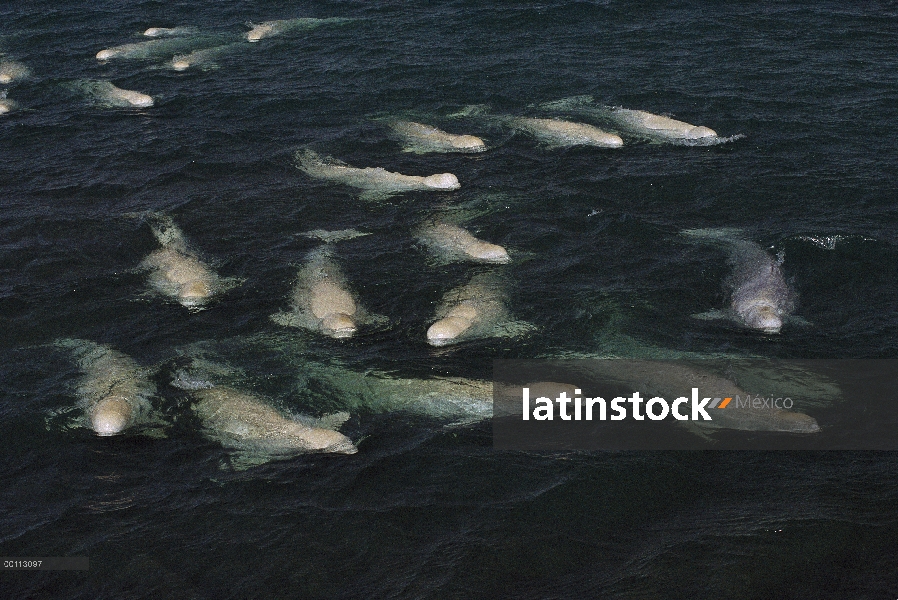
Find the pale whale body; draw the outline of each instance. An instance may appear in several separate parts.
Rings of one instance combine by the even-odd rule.
[[[236,469],[242,469],[264,463],[276,458],[283,458],[309,452],[353,454],[357,452],[357,448],[350,439],[336,430],[349,416],[346,412],[319,419],[286,416],[259,397],[230,387],[215,386],[190,392],[194,399],[193,411],[202,422],[206,436],[220,443],[226,448],[238,450],[238,454],[231,460]]]
[[[452,290],[445,295],[435,314],[436,321],[427,330],[427,342],[433,346],[443,346],[471,339],[490,337],[506,337],[519,335],[532,329],[531,325],[522,322],[512,321],[506,305],[507,300],[502,286],[497,277],[489,273],[474,275],[468,284]]]
[[[13,111],[18,107],[17,103],[10,99],[6,98],[6,91],[0,93],[0,115],[3,115]]]
[[[218,36],[210,36],[171,36],[140,42],[121,45],[101,50],[96,55],[97,60],[104,61],[116,59],[151,59],[174,56],[176,54],[203,47],[213,46],[221,43],[222,38]]]
[[[175,27],[171,28],[159,27],[152,27],[145,30],[142,34],[146,37],[158,38],[161,37],[178,37],[196,34],[197,30],[192,27]]]
[[[698,315],[699,318],[711,318],[732,317],[748,327],[770,333],[778,333],[784,321],[795,308],[795,294],[785,280],[778,261],[757,244],[741,238],[737,230],[719,229],[685,230],[683,234],[690,237],[722,243],[729,249],[729,261],[733,268],[729,283],[732,288],[730,304],[731,314],[713,312]]]
[[[264,38],[280,35],[293,31],[303,29],[312,29],[321,25],[328,24],[337,24],[349,22],[352,19],[340,18],[328,18],[324,19],[310,18],[295,18],[297,19],[277,20],[268,21],[257,24],[251,24],[251,30],[245,34],[248,42],[257,42]]]
[[[283,326],[303,328],[336,338],[347,338],[353,336],[361,324],[366,324],[379,320],[360,307],[350,289],[345,276],[328,248],[321,248],[310,253],[307,262],[299,271],[293,293],[293,304],[291,312],[283,312],[272,315],[272,320]]]
[[[149,400],[155,389],[146,377],[142,368],[128,356],[105,345],[78,339],[57,340],[57,345],[70,350],[76,359],[79,367],[84,374],[78,385],[79,406],[83,411],[83,424],[102,436],[118,434],[146,419],[151,407]]]
[[[422,226],[417,232],[417,238],[433,252],[447,262],[464,261],[498,264],[507,264],[510,260],[507,251],[501,246],[484,241],[477,238],[463,228],[443,222],[434,222]]]
[[[25,78],[29,75],[30,71],[27,66],[16,61],[8,60],[0,60],[0,84],[9,84]]]
[[[140,92],[119,88],[108,81],[86,80],[80,80],[69,84],[70,88],[86,97],[98,105],[111,108],[145,108],[153,106],[154,102],[153,97]]]
[[[553,119],[525,118],[513,118],[509,122],[513,128],[527,133],[553,147],[563,147],[584,145],[611,148],[623,147],[623,140],[615,134],[606,132],[594,126],[582,123]]]
[[[396,121],[389,124],[395,136],[405,144],[405,151],[418,153],[437,152],[460,152],[473,153],[486,151],[486,146],[481,138],[471,135],[463,135],[451,134],[434,127],[416,122],[404,121]]]
[[[245,41],[196,50],[190,53],[175,55],[169,64],[176,71],[184,71],[191,68],[199,68],[204,70],[208,70],[217,68],[216,60],[242,47],[246,46]]]
[[[340,183],[364,190],[362,197],[366,199],[375,199],[387,197],[392,194],[410,191],[428,190],[433,191],[449,191],[458,189],[460,185],[456,176],[450,173],[445,173],[426,176],[411,176],[388,171],[382,168],[355,168],[329,157],[323,157],[311,150],[298,151],[295,156],[300,170],[315,178]]]
[[[236,280],[222,279],[191,251],[183,234],[168,216],[154,215],[151,221],[151,229],[162,247],[149,255],[141,264],[141,268],[150,270],[149,282],[153,289],[190,309],[199,310],[211,300],[215,294],[222,292],[236,284]]]

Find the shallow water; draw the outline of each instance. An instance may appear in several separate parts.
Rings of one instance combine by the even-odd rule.
[[[504,3],[312,2],[75,2],[0,5],[0,51],[31,68],[30,79],[4,87],[20,109],[0,118],[0,508],[0,554],[7,556],[90,556],[90,572],[0,573],[3,597],[114,598],[374,597],[871,598],[895,596],[896,462],[893,453],[517,453],[493,451],[489,423],[450,428],[430,417],[359,410],[341,430],[359,443],[356,456],[307,455],[232,473],[226,450],[204,438],[169,381],[177,362],[200,351],[243,372],[242,383],[289,412],[317,415],[341,409],[341,398],[303,374],[306,363],[339,359],[347,368],[387,370],[405,377],[444,375],[489,378],[493,359],[607,352],[612,339],[677,351],[797,358],[894,358],[898,344],[898,217],[894,203],[898,181],[898,65],[895,3],[736,4],[579,2]],[[107,343],[155,371],[158,410],[170,424],[162,438],[135,434],[101,438],[85,430],[60,428],[48,414],[76,403],[77,367],[69,355],[49,345],[60,337]],[[550,116],[535,105],[587,93],[600,104],[646,110],[743,138],[718,146],[693,148],[625,141],[623,149],[551,148],[510,132],[488,116]],[[784,259],[782,268],[798,294],[797,313],[812,324],[771,336],[689,317],[726,304],[727,256],[717,247],[690,243],[679,230],[731,226]],[[278,327],[268,316],[287,308],[298,268],[320,243],[301,232],[352,228],[372,234],[335,243],[335,254],[364,307],[391,320],[345,341]],[[137,41],[147,27],[187,26],[235,40],[249,29],[244,23],[297,17],[347,17],[353,21],[269,38],[216,58],[218,69],[174,72],[161,60],[96,61],[99,49]],[[481,340],[435,350],[424,336],[443,295],[475,274],[498,269],[508,284],[512,314],[538,328],[525,338]],[[151,293],[138,264],[158,246],[140,212],[168,213],[216,273],[245,281],[198,313]],[[306,147],[354,165],[410,174],[455,173],[462,189],[447,193],[412,192],[377,202],[360,199],[355,189],[309,178],[297,169],[292,155]],[[481,239],[507,247],[513,261],[503,267],[437,263],[414,238],[419,224],[444,212]],[[490,150],[470,155],[403,153],[382,119],[398,117],[484,138]],[[106,109],[89,104],[64,86],[77,79],[100,79],[154,96],[150,109]],[[485,118],[445,119],[474,103],[489,105]]]

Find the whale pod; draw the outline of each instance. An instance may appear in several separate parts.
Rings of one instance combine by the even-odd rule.
[[[435,152],[460,152],[473,153],[486,151],[486,146],[481,138],[471,135],[463,135],[451,134],[434,127],[416,122],[404,121],[395,121],[389,124],[395,137],[405,144],[405,151],[420,153]]]
[[[382,168],[358,168],[349,166],[330,157],[323,157],[310,149],[295,153],[298,168],[312,177],[344,184],[367,191],[362,196],[367,199],[377,199],[387,197],[392,194],[408,191],[424,190],[439,191],[449,191],[458,189],[460,185],[456,176],[450,173],[435,174],[428,176],[411,176],[388,171]]]
[[[484,241],[477,238],[464,229],[447,223],[437,222],[425,225],[417,231],[417,238],[432,251],[447,261],[466,261],[497,264],[507,264],[510,260],[507,251],[501,246]]]
[[[561,147],[584,145],[612,148],[617,148],[623,146],[623,140],[618,136],[587,124],[555,119],[523,118],[513,118],[510,122],[513,128],[523,131],[552,146]]]
[[[83,374],[78,386],[79,406],[83,411],[84,424],[102,436],[119,434],[143,420],[150,411],[149,397],[153,394],[154,388],[135,361],[126,355],[106,345],[78,339],[57,340],[57,345],[72,351]]]
[[[684,236],[724,244],[729,249],[729,262],[733,268],[728,285],[732,290],[729,314],[714,311],[695,316],[702,319],[733,318],[750,328],[777,334],[795,307],[795,294],[786,281],[780,267],[780,263],[758,244],[741,238],[739,231],[731,229],[696,229],[682,231]]]

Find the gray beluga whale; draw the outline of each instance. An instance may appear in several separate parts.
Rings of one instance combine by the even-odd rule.
[[[619,136],[602,130],[592,125],[556,119],[528,118],[520,117],[511,119],[508,122],[511,127],[517,130],[525,132],[552,147],[565,147],[583,145],[611,148],[618,148],[623,146],[623,141]]]
[[[126,44],[101,50],[96,55],[97,60],[104,61],[116,59],[154,59],[172,56],[199,48],[219,45],[225,38],[221,36],[204,35],[200,36],[185,35],[163,37],[140,42]]]
[[[97,105],[110,108],[147,108],[154,106],[154,101],[151,96],[137,91],[122,89],[108,81],[98,80],[78,80],[68,84],[69,88],[87,98]]]
[[[250,42],[257,42],[264,38],[280,35],[293,31],[303,29],[312,29],[321,25],[330,24],[338,24],[350,22],[352,19],[335,17],[322,19],[314,18],[298,18],[292,19],[267,21],[256,24],[249,23],[251,29],[245,35],[246,40]]]
[[[436,321],[428,328],[426,336],[428,344],[435,346],[443,346],[471,339],[491,337],[510,337],[519,335],[532,330],[533,326],[525,322],[513,321],[507,309],[507,298],[502,281],[493,273],[477,274],[466,284],[452,290],[445,295],[435,314]]]
[[[191,250],[182,232],[169,217],[162,215],[151,215],[150,224],[153,233],[161,247],[150,254],[141,264],[141,268],[150,271],[149,282],[156,291],[179,302],[183,306],[195,310],[200,310],[216,295],[238,284],[239,280],[221,278]]]
[[[194,67],[206,70],[214,69],[219,66],[214,62],[223,56],[240,48],[246,46],[245,42],[234,43],[196,50],[190,53],[175,55],[169,64],[174,71],[183,71]]]
[[[145,37],[157,38],[162,37],[175,37],[193,35],[197,33],[197,29],[192,27],[174,27],[170,28],[162,27],[151,27],[142,32]]]
[[[743,239],[738,229],[695,229],[681,232],[688,237],[724,244],[729,250],[729,261],[733,268],[729,283],[732,290],[729,312],[713,311],[696,316],[705,319],[728,318],[737,320],[748,327],[770,333],[779,333],[783,323],[791,314],[795,307],[795,294],[786,281],[780,267],[780,262],[756,243]]]
[[[358,168],[349,166],[331,157],[323,157],[310,149],[295,153],[298,169],[315,178],[340,183],[364,190],[361,197],[370,200],[386,198],[393,194],[410,191],[450,191],[459,189],[460,185],[456,176],[450,173],[435,174],[428,176],[412,176],[388,171],[379,167]]]
[[[339,339],[353,336],[361,325],[379,322],[382,318],[368,313],[357,301],[350,289],[345,276],[334,258],[330,248],[322,247],[311,252],[303,266],[298,273],[292,296],[292,311],[273,314],[271,319],[282,326],[302,328]]]
[[[27,77],[30,73],[30,69],[25,65],[17,61],[0,59],[0,84],[9,84]]]
[[[151,410],[150,398],[155,390],[144,370],[130,357],[106,345],[79,339],[61,339],[55,344],[72,352],[83,375],[76,390],[79,397],[78,407],[84,412],[81,420],[77,423],[94,430],[98,435],[107,436],[118,434],[146,420]]]
[[[423,225],[416,231],[416,235],[421,242],[446,262],[465,261],[500,264],[507,264],[510,260],[508,253],[503,247],[477,238],[464,229],[455,225],[437,220],[429,222]]]
[[[410,121],[394,121],[389,123],[394,136],[405,145],[404,151],[417,153],[440,152],[459,152],[474,153],[486,151],[486,146],[481,138],[471,135],[465,135],[451,134],[432,126]]]

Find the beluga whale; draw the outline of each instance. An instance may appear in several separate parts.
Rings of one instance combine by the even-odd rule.
[[[78,80],[68,84],[69,88],[99,106],[110,108],[147,108],[154,106],[154,101],[151,96],[138,91],[122,89],[108,81],[100,80]]]
[[[729,252],[729,262],[733,268],[728,285],[732,291],[729,310],[704,313],[694,316],[704,319],[733,319],[747,327],[769,333],[779,333],[784,321],[788,319],[795,307],[795,293],[787,283],[781,269],[781,261],[775,258],[759,245],[742,237],[739,229],[692,229],[681,232],[684,236],[723,245]]]
[[[0,59],[0,84],[9,84],[27,77],[30,73],[30,69],[25,65],[17,61]]]
[[[183,233],[167,215],[152,214],[149,218],[150,227],[161,247],[150,254],[141,264],[141,268],[150,271],[149,280],[151,286],[155,291],[176,301],[183,306],[195,311],[203,309],[214,296],[239,284],[239,280],[233,279],[221,278],[191,250]]]
[[[292,295],[292,307],[290,311],[277,313],[271,317],[274,322],[283,326],[302,328],[338,339],[351,337],[358,331],[358,326],[383,321],[382,317],[369,314],[357,301],[342,270],[336,261],[330,247],[325,246],[312,251],[308,256],[306,262],[298,272]],[[333,238],[333,232],[314,232],[314,236],[335,241],[341,238],[354,237],[358,233],[348,229],[343,236]]]
[[[177,372],[171,385],[189,392],[192,411],[201,422],[205,436],[233,452],[230,461],[234,470],[242,470],[278,459],[288,458],[305,453],[328,453],[355,454],[357,449],[354,443],[337,429],[350,417],[346,412],[334,413],[317,418],[289,413],[277,408],[266,398],[230,385],[223,385],[206,377],[201,366],[197,369],[192,366]]]
[[[589,116],[609,125],[622,133],[645,139],[652,142],[692,146],[707,146],[729,142],[745,137],[741,135],[721,137],[712,129],[706,126],[698,126],[666,116],[651,113],[647,111],[597,105],[591,96],[577,96],[539,105],[542,109]]]
[[[94,430],[99,436],[109,436],[119,434],[139,423],[147,421],[151,408],[149,398],[156,392],[145,371],[133,359],[107,345],[79,339],[58,339],[56,345],[71,352],[83,374],[77,389],[79,400],[77,408],[83,413],[74,423]]]
[[[350,22],[353,19],[343,18],[327,18],[323,19],[313,18],[294,18],[296,19],[277,20],[267,21],[256,24],[247,24],[252,28],[245,35],[247,41],[252,42],[257,42],[264,38],[280,35],[293,31],[305,29],[312,29],[325,24],[338,24]]]
[[[167,37],[178,37],[182,36],[193,35],[197,33],[196,28],[190,27],[174,27],[170,28],[164,27],[150,27],[143,32],[143,36],[152,38]]]
[[[295,153],[298,168],[312,177],[343,184],[363,190],[361,199],[372,200],[383,199],[395,194],[410,191],[452,191],[461,187],[455,174],[445,173],[423,176],[414,176],[388,171],[380,167],[355,168],[331,157],[324,157],[311,150],[302,150]]]
[[[424,224],[415,232],[418,239],[433,253],[445,262],[473,262],[497,264],[505,264],[509,262],[510,258],[506,249],[501,246],[487,242],[476,237],[466,230],[458,226],[438,220],[434,220]]]
[[[9,113],[18,108],[18,104],[12,100],[7,98],[6,90],[0,92],[0,115],[3,115]]]
[[[234,43],[196,50],[187,54],[179,54],[174,56],[169,64],[172,69],[176,71],[184,71],[191,68],[198,68],[204,70],[209,70],[218,68],[216,60],[242,47],[246,46],[246,42],[236,42]]]
[[[225,38],[221,36],[205,35],[176,35],[162,37],[141,42],[131,43],[100,50],[96,55],[96,59],[100,61],[107,61],[117,59],[135,60],[146,59],[155,59],[169,57],[199,48],[220,45]]]
[[[389,125],[395,138],[404,144],[404,151],[418,153],[438,152],[443,153],[457,152],[464,153],[476,153],[486,151],[486,146],[481,138],[471,135],[461,135],[448,133],[432,126],[410,121],[391,121]]]
[[[512,119],[508,122],[512,128],[524,132],[545,143],[550,147],[592,146],[608,148],[618,148],[624,145],[623,140],[617,135],[610,133],[588,124],[556,119],[532,118],[521,117]]]
[[[445,295],[435,313],[435,322],[427,329],[426,338],[429,345],[438,347],[473,339],[493,337],[513,337],[521,335],[534,329],[530,323],[512,320],[507,307],[507,298],[503,283],[496,273],[481,273],[472,277],[468,283],[452,290]]]

